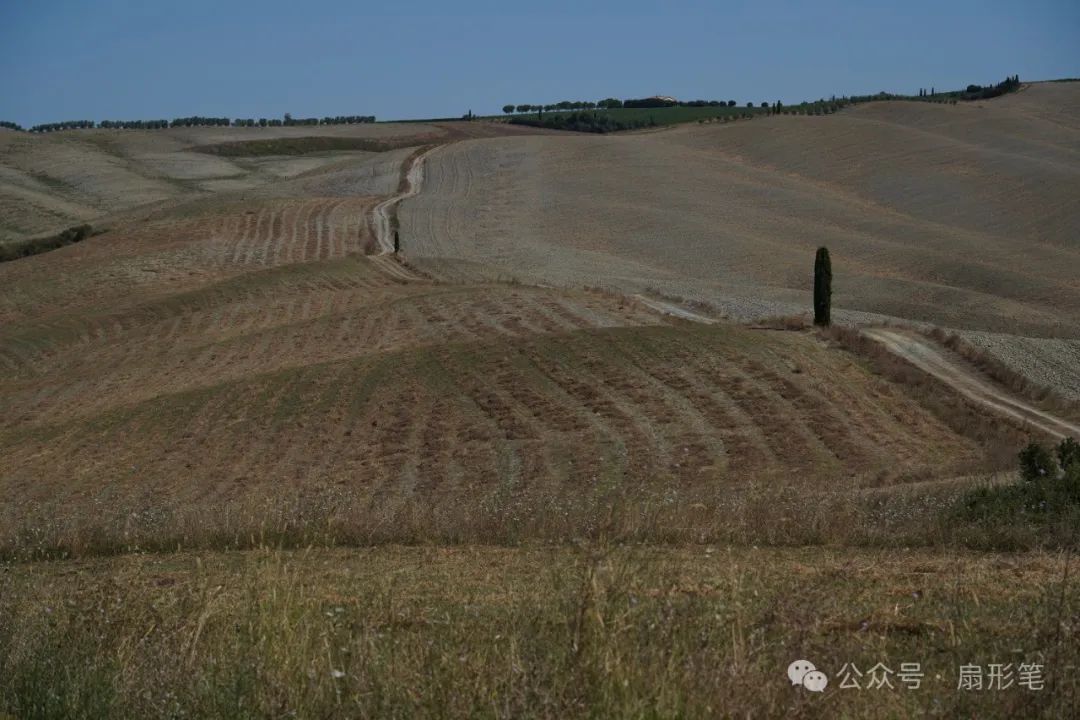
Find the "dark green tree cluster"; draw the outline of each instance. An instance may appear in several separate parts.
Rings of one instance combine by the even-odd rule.
[[[339,116],[331,117],[327,116],[322,118],[319,124],[324,125],[354,124],[375,123],[375,116]]]
[[[648,98],[634,98],[623,100],[623,107],[628,108],[654,108],[673,107],[677,105],[677,101],[656,97]]]
[[[706,100],[701,99],[685,101],[679,101],[655,97],[648,98],[633,98],[622,100],[615,98],[606,98],[597,102],[587,101],[562,101],[545,105],[525,104],[507,104],[502,107],[502,112],[508,115],[519,113],[592,110],[597,109],[642,108],[689,107],[732,107],[736,106],[736,101]],[[747,104],[752,107],[752,102]]]
[[[227,127],[231,125],[230,118],[216,117],[190,116],[192,117],[175,118],[170,123],[169,127]]]
[[[599,103],[588,101],[559,101],[561,102],[543,105],[525,104],[519,104],[515,105],[511,104],[504,105],[502,109],[504,113],[509,114],[515,113],[545,112],[594,109],[599,107]]]
[[[571,101],[563,100],[546,107],[549,111],[560,110],[558,111],[577,110],[589,110],[597,108],[597,103],[590,101]]]
[[[959,100],[969,101],[993,98],[1019,89],[1020,85],[1019,75],[1011,75],[1000,83],[984,86],[974,84],[968,85],[964,90],[960,90],[937,93],[933,86],[929,91],[921,87],[915,95],[907,95],[890,93],[883,91],[870,95],[845,96],[839,100],[842,105],[887,100],[915,100],[928,102],[956,104]]]
[[[98,123],[97,127],[103,129],[161,129],[169,127],[169,121],[163,120],[115,121],[105,120]]]
[[[967,100],[976,100],[987,99],[995,97],[1017,90],[1020,86],[1019,75],[1013,75],[1008,77],[1003,81],[993,85],[982,86],[974,84],[969,85],[963,92],[959,93],[960,99]]]
[[[69,121],[36,125],[30,128],[31,132],[50,132],[77,129],[158,129],[173,127],[277,127],[295,125],[326,125],[372,123],[376,121],[375,116],[335,116],[331,117],[294,119],[287,113],[283,119],[252,119],[195,116],[178,118],[171,120],[135,120],[131,121],[105,120],[97,123],[89,120]],[[14,123],[0,122],[0,127],[5,127],[15,130],[22,130],[22,127]]]
[[[287,114],[283,121],[283,126],[315,126],[320,124],[320,120],[317,118],[294,118]]]
[[[1039,442],[1032,442],[1019,452],[1019,466],[1021,478],[1025,481],[1030,482],[1066,480],[1080,484],[1080,444],[1072,438],[1065,437],[1052,452]]]
[[[655,126],[655,122],[651,118],[647,121],[637,120],[633,121],[617,120],[608,114],[589,111],[576,111],[567,113],[552,113],[541,119],[528,116],[514,116],[510,121],[511,123],[546,128],[581,132],[602,133],[614,132]]]
[[[95,127],[94,121],[88,120],[81,120],[77,121],[66,121],[55,123],[49,123],[36,125],[30,128],[30,132],[44,133],[67,130],[78,129],[91,129]]]
[[[23,127],[19,124],[7,121],[0,121],[0,128],[6,128],[12,130],[23,131]]]

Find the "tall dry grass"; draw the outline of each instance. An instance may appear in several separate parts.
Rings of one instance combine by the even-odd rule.
[[[1080,704],[1070,623],[1080,609],[1080,585],[1061,556],[1035,555],[1016,562],[901,552],[740,551],[706,548],[686,551],[590,546],[529,551],[384,548],[370,551],[288,552],[129,558],[41,567],[17,566],[0,575],[0,712],[28,719],[166,717],[273,718],[898,717],[1070,717]],[[1044,666],[1047,686],[1041,691],[960,692],[955,685],[960,664],[1038,662]],[[895,670],[908,661],[920,661],[927,677],[920,690],[841,690],[837,672],[848,661],[866,670],[879,661]],[[784,673],[789,662],[805,656],[834,678],[825,697],[791,687]]]
[[[173,552],[187,550],[239,550],[262,547],[364,547],[393,544],[528,546],[537,543],[607,542],[676,545],[709,543],[770,546],[857,546],[968,547],[1018,549],[1071,546],[1080,542],[1080,528],[1044,535],[1035,528],[1017,527],[1002,535],[998,528],[967,529],[954,524],[952,510],[972,488],[1012,481],[1013,473],[999,473],[940,481],[930,480],[867,488],[841,478],[829,487],[753,482],[740,486],[701,488],[618,488],[590,493],[569,493],[558,489],[500,493],[489,496],[434,499],[420,496],[372,500],[343,489],[304,495],[253,495],[226,502],[174,507],[115,504],[92,512],[52,505],[21,507],[0,525],[0,559],[15,561],[78,558],[145,552]]]

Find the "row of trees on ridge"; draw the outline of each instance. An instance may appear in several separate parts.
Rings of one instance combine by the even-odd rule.
[[[919,88],[917,95],[910,95],[881,92],[875,94],[846,96],[801,103],[786,109],[781,102],[772,103],[762,101],[758,107],[782,114],[819,114],[833,112],[850,104],[886,100],[921,100],[933,102],[955,102],[959,100],[975,100],[992,98],[1020,88],[1019,75],[1013,75],[998,83],[984,86],[972,84],[963,90],[937,93],[935,88]],[[699,100],[681,101],[665,97],[624,99],[608,98],[596,102],[588,101],[565,101],[549,104],[507,104],[502,107],[503,113],[509,115],[515,114],[626,108],[709,107],[736,107],[736,100]],[[747,109],[755,107],[754,102],[746,102]]]
[[[294,118],[287,112],[283,118],[250,118],[244,119],[238,118],[195,116],[176,118],[172,120],[161,119],[124,121],[120,120],[104,120],[96,123],[91,120],[75,120],[35,125],[30,128],[30,132],[45,133],[65,130],[86,129],[157,129],[183,127],[268,127],[325,125],[371,123],[376,122],[375,116],[328,116],[320,118]],[[8,122],[0,122],[0,126],[14,130],[24,130],[20,125]]]

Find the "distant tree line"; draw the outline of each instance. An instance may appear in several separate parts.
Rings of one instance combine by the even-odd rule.
[[[599,109],[641,108],[688,107],[736,107],[736,101],[704,100],[680,101],[665,98],[653,97],[621,100],[616,98],[607,98],[596,102],[588,101],[561,101],[557,103],[540,105],[534,104],[507,104],[502,107],[503,113],[509,115],[535,112],[539,114],[546,112],[591,110]]]
[[[16,123],[5,121],[0,121],[0,127],[18,131],[23,131],[23,127]]]
[[[615,119],[610,114],[591,111],[576,111],[572,112],[553,113],[541,118],[534,118],[530,116],[515,116],[510,119],[510,123],[544,128],[582,132],[605,133],[636,129],[655,126],[655,121],[651,118],[647,120],[631,120]]]
[[[33,126],[28,130],[31,132],[50,132],[62,130],[81,129],[91,129],[95,127],[94,121],[86,120],[80,120],[76,121],[66,121],[54,123],[41,124]]]
[[[1011,75],[1001,82],[984,86],[973,84],[968,85],[964,90],[950,91],[939,93],[933,87],[929,91],[921,87],[916,95],[910,95],[887,93],[883,91],[873,95],[854,96],[842,98],[845,103],[855,103],[886,100],[914,100],[927,102],[946,103],[954,104],[960,101],[971,101],[989,99],[1017,90],[1020,86],[1019,75]]]
[[[830,114],[850,104],[887,100],[921,100],[931,102],[954,103],[960,100],[977,100],[990,98],[1014,91],[1020,87],[1019,75],[1014,75],[997,84],[982,86],[973,84],[962,90],[939,93],[933,87],[928,91],[920,87],[917,95],[896,94],[883,91],[875,94],[835,97],[806,102],[786,107],[779,101],[773,104],[765,101],[756,106],[774,113],[812,115]],[[541,120],[543,112],[630,108],[707,107],[736,107],[736,100],[695,100],[683,101],[662,97],[624,99],[608,98],[597,102],[585,101],[563,101],[547,105],[524,104],[507,104],[502,107],[502,112],[508,115],[536,112]],[[754,102],[746,102],[747,109],[756,107]]]
[[[693,100],[691,101],[679,101],[676,105],[684,107],[733,107],[737,104],[735,100],[722,101],[716,100]]]
[[[580,110],[590,110],[595,109],[600,106],[598,103],[589,101],[559,101],[561,102],[543,105],[521,104],[510,104],[503,106],[502,110],[505,114],[537,112],[538,113],[546,112]]]
[[[161,120],[118,121],[109,121],[111,120],[100,121],[97,125],[98,128],[107,129],[160,129],[167,128],[171,125],[168,120],[161,119]]]
[[[104,120],[96,123],[90,120],[68,121],[35,125],[30,128],[30,132],[43,133],[79,129],[158,129],[183,127],[274,127],[304,125],[325,125],[375,123],[375,116],[328,116],[321,118],[293,118],[288,112],[283,119],[252,119],[194,116],[178,118],[171,120]],[[16,123],[0,122],[0,126],[15,130],[24,130]]]
[[[974,84],[968,85],[966,89],[958,94],[961,100],[976,100],[987,99],[995,97],[1017,90],[1020,86],[1019,75],[1013,75],[1008,77],[1003,81],[993,85],[982,86]]]

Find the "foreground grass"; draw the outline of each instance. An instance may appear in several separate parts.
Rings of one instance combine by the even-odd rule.
[[[377,549],[185,554],[0,566],[0,710],[20,718],[139,717],[874,717],[1068,717],[1079,709],[1075,643],[1080,584],[1067,556],[1036,553],[1014,556],[947,555],[914,551],[622,547],[434,548],[389,546]],[[1042,663],[1044,689],[957,690],[960,665]],[[925,675],[920,689],[910,689],[892,676],[893,689],[841,689],[839,671],[848,662],[865,672],[879,662],[898,673],[900,663],[919,662]],[[790,686],[784,670],[798,658],[810,659],[833,680],[821,696]]]

